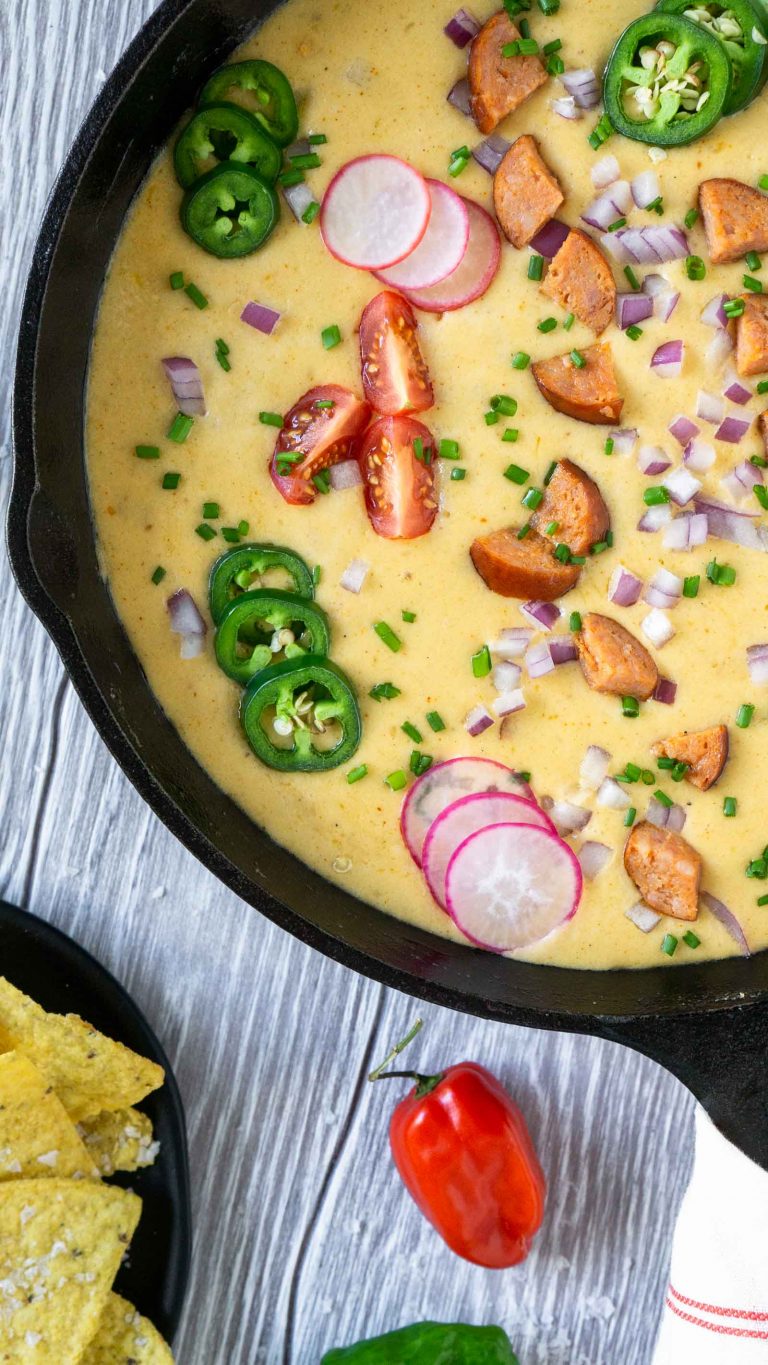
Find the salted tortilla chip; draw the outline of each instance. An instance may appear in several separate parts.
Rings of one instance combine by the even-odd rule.
[[[0,1185],[0,1361],[5,1365],[76,1365],[96,1333],[115,1276],[140,1217],[141,1200],[132,1193],[95,1181],[48,1180],[14,1180]]]
[[[77,1130],[92,1161],[102,1176],[109,1177],[117,1171],[130,1172],[152,1165],[159,1153],[159,1143],[153,1140],[153,1127],[150,1117],[134,1108],[104,1111],[100,1114],[82,1121]]]
[[[80,1365],[173,1365],[173,1357],[170,1349],[153,1324],[141,1316],[133,1306],[113,1292],[109,1297],[95,1337],[82,1357]]]
[[[104,1111],[129,1107],[163,1084],[164,1076],[162,1068],[102,1034],[76,1015],[50,1014],[0,976],[0,1052],[4,1051],[3,1038],[30,1059],[57,1093],[65,1108],[76,1122]]]
[[[12,1051],[0,1055],[0,1182],[23,1178],[98,1178],[95,1160],[89,1154],[71,1119],[55,1093],[32,1063],[20,1053]]]

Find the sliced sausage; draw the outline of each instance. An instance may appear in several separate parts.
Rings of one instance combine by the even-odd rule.
[[[507,528],[476,539],[470,547],[470,554],[475,568],[488,587],[499,595],[527,600],[541,600],[550,601],[558,598],[574,587],[579,577],[580,567],[569,564],[564,564],[554,557],[551,542],[531,529],[522,541],[518,537],[517,528]]]
[[[765,372],[768,368],[768,295],[749,293],[743,296],[745,305],[744,312],[736,319],[736,367],[741,376],[751,376]]]
[[[583,618],[582,627],[576,638],[580,664],[588,685],[596,691],[621,696],[630,696],[640,700],[647,700],[655,690],[659,680],[657,667],[645,647],[624,627],[614,620],[597,613],[589,613]]]
[[[547,166],[540,154],[536,139],[527,133],[516,140],[505,155],[495,174],[493,190],[495,211],[504,234],[518,250],[528,244],[542,227],[553,217],[564,201],[564,195],[557,179]]]
[[[729,750],[729,733],[726,725],[720,725],[697,732],[685,732],[657,742],[651,746],[651,752],[654,756],[668,758],[687,763],[686,780],[702,791],[706,791],[718,780],[727,762]]]
[[[531,524],[541,531],[553,522],[557,523],[557,530],[551,535],[555,543],[564,543],[578,556],[586,555],[594,544],[603,540],[610,527],[610,514],[597,485],[585,471],[568,459],[563,459],[558,464],[539,507],[531,518]]]
[[[583,422],[606,425],[619,421],[624,401],[618,390],[611,349],[608,343],[602,342],[588,347],[582,354],[586,363],[581,368],[574,364],[569,353],[534,363],[531,368],[536,382],[542,394],[554,409]]]
[[[760,252],[768,250],[768,198],[758,190],[735,179],[723,178],[704,181],[699,188],[699,201],[711,262],[715,264],[732,262],[752,251]]]
[[[612,320],[615,312],[617,291],[611,267],[605,255],[589,235],[579,229],[572,229],[550,265],[540,291],[559,303],[566,312],[570,312],[598,335],[603,332]]]
[[[768,458],[768,408],[758,416],[758,428],[760,432],[766,457]]]
[[[700,854],[679,834],[644,821],[634,826],[625,846],[624,859],[625,869],[639,891],[644,902],[658,913],[689,921],[697,919],[702,865]]]
[[[485,135],[492,133],[501,120],[516,109],[549,79],[546,70],[538,55],[502,56],[502,48],[507,44],[519,40],[521,35],[504,10],[491,17],[474,39],[470,52],[468,70],[472,115],[479,130]]]

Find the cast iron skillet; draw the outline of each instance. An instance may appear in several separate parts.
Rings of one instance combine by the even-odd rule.
[[[143,1014],[117,980],[85,950],[53,926],[0,900],[0,973],[50,1012],[80,1014],[99,1030],[162,1066],[166,1078],[163,1087],[149,1096],[140,1106],[150,1117],[161,1149],[155,1165],[132,1173],[112,1176],[109,1182],[134,1190],[144,1201],[141,1219],[131,1244],[130,1255],[119,1271],[114,1288],[155,1324],[167,1340],[171,1341],[179,1322],[189,1271],[191,1248],[191,1222],[189,1176],[184,1115],[178,1087],[166,1055]]]
[[[60,176],[44,219],[28,286],[19,343],[15,399],[15,470],[7,533],[12,564],[23,593],[48,630],[93,721],[124,770],[168,827],[234,891],[275,922],[342,963],[396,988],[453,1008],[532,1027],[580,1031],[623,1042],[661,1061],[693,1090],[723,1132],[768,1170],[768,1131],[764,1061],[768,1047],[768,955],[676,969],[595,973],[526,965],[456,945],[394,920],[331,885],[271,841],[200,768],[156,703],[98,571],[83,459],[84,394],[90,339],[103,279],[125,214],[152,160],[207,77],[275,6],[274,0],[165,0],[125,54],[93,107]]]

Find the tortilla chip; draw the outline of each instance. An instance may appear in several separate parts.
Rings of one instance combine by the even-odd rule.
[[[95,1337],[82,1357],[80,1365],[174,1365],[171,1351],[155,1327],[124,1299],[112,1292],[109,1297]]]
[[[142,1200],[129,1192],[94,1181],[52,1180],[18,1180],[0,1185],[0,1361],[5,1365],[76,1365],[96,1333],[115,1276],[139,1219]]]
[[[98,1174],[94,1160],[89,1154],[72,1121],[55,1093],[32,1063],[18,1052],[0,1054],[0,1182],[22,1178],[97,1178]]]
[[[75,1121],[94,1116],[102,1111],[129,1107],[163,1084],[164,1076],[162,1068],[103,1035],[76,1015],[49,1014],[0,976],[0,1051],[8,1050],[3,1044],[3,1037],[32,1061],[56,1092],[65,1108]]]
[[[90,1157],[103,1177],[109,1177],[117,1171],[132,1172],[153,1164],[159,1152],[159,1144],[153,1140],[153,1128],[150,1117],[134,1108],[106,1111],[94,1117],[81,1121],[77,1129]]]

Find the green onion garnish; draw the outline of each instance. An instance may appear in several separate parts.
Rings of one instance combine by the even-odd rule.
[[[763,895],[757,899],[757,906],[763,906],[768,905],[768,895]]]
[[[160,447],[147,445],[137,445],[135,448],[135,455],[140,459],[160,459]]]
[[[508,443],[516,443],[519,438],[519,428],[513,428],[507,427],[502,436],[502,441]]]
[[[570,354],[571,363],[577,368],[582,369],[586,366],[586,360],[583,354],[579,351],[574,349]]]
[[[168,471],[164,474],[161,485],[164,490],[175,490],[179,485],[181,478],[181,473]]]
[[[733,299],[724,303],[723,308],[724,313],[730,318],[735,318],[742,315],[745,310],[745,301],[742,299]]]
[[[341,343],[342,337],[339,325],[333,324],[324,329],[321,333],[322,344],[324,349],[329,350],[334,348]]]
[[[518,530],[517,535],[518,540],[524,540],[529,533],[531,529],[530,523],[526,523]]]
[[[653,785],[656,779],[652,771],[648,769],[643,769],[641,775],[641,779],[644,784],[648,786]]]
[[[674,804],[673,800],[665,793],[661,789],[657,789],[654,793],[654,798],[667,809],[671,808]]]
[[[231,363],[228,357],[228,347],[226,351],[219,349],[218,342],[215,351],[215,357],[221,368],[227,373],[231,371]]]
[[[407,784],[407,778],[405,773],[401,770],[397,770],[389,774],[385,779],[385,784],[393,791],[401,791]]]
[[[685,264],[686,272],[690,281],[699,281],[704,279],[706,275],[706,265],[702,258],[696,255],[689,255],[686,259]]]
[[[218,519],[220,516],[220,507],[218,503],[212,501],[203,503],[202,514],[205,519]]]
[[[534,38],[524,37],[519,40],[519,51],[521,55],[537,55],[539,52],[539,44]]]
[[[677,937],[669,933],[664,936],[661,946],[661,951],[669,957],[673,957],[678,946],[678,941]]]
[[[220,528],[220,532],[222,537],[227,543],[236,544],[240,542],[241,538],[238,528],[234,527],[225,526]]]
[[[426,719],[432,731],[438,733],[446,729],[445,723],[440,715],[437,711],[432,711],[426,714]]]
[[[606,439],[604,446],[604,453],[608,456],[612,455],[614,451],[615,445],[614,438],[610,437]]]
[[[756,386],[756,390],[758,394],[763,394],[768,393],[768,380],[760,380]]]
[[[690,765],[687,761],[679,761],[674,763],[671,772],[672,781],[681,782],[685,777]]]
[[[667,489],[662,486],[652,486],[644,490],[643,499],[647,506],[656,506],[669,503],[670,499],[670,495]]]
[[[158,585],[165,577],[167,572],[165,568],[158,565],[153,572],[151,576],[151,581],[154,585]]]
[[[487,426],[495,425],[499,422],[500,418],[498,413],[494,411],[489,411],[484,414],[484,421]]]
[[[729,796],[724,798],[723,805],[723,812],[724,816],[730,818],[735,817],[737,810],[737,799]]]
[[[410,721],[406,721],[401,726],[402,731],[415,743],[419,744],[423,741],[423,737],[421,733]]]
[[[743,286],[749,291],[755,293],[763,293],[763,285],[761,281],[747,274],[743,275]]]
[[[470,159],[471,154],[467,145],[457,149],[450,154],[448,172],[451,177],[455,178],[464,171]]]
[[[416,776],[420,776],[427,771],[432,765],[434,761],[433,756],[414,750],[411,755],[409,764],[411,772]]]
[[[347,782],[351,785],[361,780],[367,775],[368,771],[367,765],[362,764],[350,771],[347,775]]]
[[[713,585],[722,586],[732,586],[736,580],[736,571],[732,566],[726,565],[719,565],[715,558],[707,564],[706,575],[708,579]]]
[[[698,594],[700,583],[700,575],[692,575],[684,579],[683,592],[683,596],[690,599],[696,598]]]
[[[306,170],[316,168],[322,165],[321,159],[317,153],[310,153],[294,155],[289,158],[293,168]]]
[[[466,477],[466,471],[464,468],[456,467],[451,470],[451,474],[450,476],[452,481],[463,481]]]
[[[559,528],[559,523],[556,521],[552,521],[545,527],[545,534],[550,535],[550,536],[555,534]]]
[[[455,460],[459,460],[460,447],[458,441],[447,439],[442,439],[439,443],[439,456],[444,459]]]
[[[658,216],[662,216],[664,212],[664,205],[662,196],[658,196],[658,197],[646,205],[646,211],[651,212],[651,211],[655,212]]]
[[[329,493],[331,488],[330,477],[330,473],[329,469],[324,469],[312,476],[311,481],[314,486],[320,493],[324,495]]]
[[[764,880],[768,877],[768,860],[764,857],[750,861],[744,873],[748,878]]]
[[[417,618],[415,613],[411,611],[403,609],[401,613],[403,622],[407,623],[411,623],[415,622]]]
[[[552,55],[546,59],[546,68],[548,73],[552,76],[558,76],[563,74],[565,70],[565,64],[562,58],[558,55]]]
[[[697,935],[692,930],[688,930],[683,935],[683,942],[692,949],[696,949],[700,945],[701,941]]]
[[[764,191],[768,191],[768,174],[763,174],[759,179],[757,183],[759,188]]]
[[[492,663],[490,650],[487,644],[481,647],[472,657],[471,662],[473,675],[477,678],[481,678],[489,675],[492,669]]]
[[[755,706],[752,704],[741,704],[738,709],[735,722],[738,728],[745,729],[749,727],[754,716]]]
[[[626,226],[627,221],[626,217],[620,217],[609,225],[607,230],[609,233],[614,232]]]
[[[563,322],[563,326],[565,331],[570,331],[575,321],[575,314],[571,312],[566,315],[566,316]]]
[[[202,523],[195,528],[195,530],[197,535],[206,542],[216,537],[216,530],[206,523]]]
[[[522,351],[518,351],[512,356],[511,361],[512,367],[516,370],[520,371],[524,370],[529,366],[531,358],[529,354]]]
[[[548,467],[543,480],[543,483],[545,487],[549,485],[557,468],[558,461],[552,461]]]
[[[571,561],[571,552],[569,547],[564,543],[558,543],[553,553],[555,558],[561,563],[566,564]]]
[[[624,773],[619,780],[623,780],[632,783],[640,780],[643,770],[637,765],[627,761]]]
[[[302,221],[307,225],[311,225],[315,220],[320,212],[320,203],[312,200],[302,214]]]
[[[180,444],[185,442],[191,431],[194,424],[194,418],[179,412],[175,416],[167,433],[167,438],[175,443]]]
[[[543,46],[542,50],[545,55],[551,55],[561,50],[562,48],[562,40],[558,38],[550,41]]]
[[[699,217],[699,212],[697,208],[692,208],[685,214],[684,222],[687,229],[692,229]]]
[[[579,632],[582,628],[582,618],[579,612],[575,611],[570,614],[569,621],[569,629],[573,632]]]
[[[598,150],[612,135],[614,131],[613,127],[607,115],[603,114],[592,132],[588,137],[588,141],[593,150]]]
[[[519,40],[516,40],[502,45],[501,52],[503,57],[510,58],[519,55],[521,50],[521,44]]]
[[[536,510],[543,500],[544,494],[538,488],[530,488],[522,498],[522,505],[531,510]]]
[[[544,260],[543,256],[533,253],[529,260],[527,274],[529,279],[533,281],[541,281],[543,274],[543,270]]]
[[[307,135],[307,141],[311,146],[323,145],[327,144],[328,140],[327,136],[323,133],[315,133]]]
[[[675,765],[675,760],[670,757],[662,755],[657,758],[657,767],[661,770],[671,771]]]
[[[754,493],[759,503],[763,510],[768,510],[768,490],[761,484],[754,484],[753,489]]]
[[[518,409],[518,403],[512,396],[499,394],[492,397],[490,401],[490,406],[493,411],[505,416],[514,416]]]
[[[172,290],[176,291],[184,288],[184,274],[180,271],[175,271],[169,277],[169,283]]]
[[[557,325],[557,320],[553,317],[548,317],[537,324],[538,330],[543,333],[548,333],[556,329]]]
[[[374,629],[376,633],[385,645],[393,652],[399,652],[402,646],[402,642],[392,629],[386,622],[381,621],[374,624]]]
[[[643,334],[643,329],[636,325],[632,325],[626,328],[625,335],[630,339],[634,341],[639,339]]]
[[[199,310],[203,310],[208,307],[209,300],[194,283],[190,282],[185,287],[185,293]]]
[[[756,467],[761,468],[768,468],[768,459],[758,454],[756,454],[749,457],[749,461]],[[763,391],[768,391],[768,382],[766,382],[766,390]]]
[[[384,682],[376,685],[369,691],[369,696],[378,702],[385,699],[388,700],[393,699],[401,695],[401,690],[390,682]]]
[[[316,587],[320,584],[322,576],[322,566],[318,564],[313,567],[312,574],[313,585]]]
[[[640,711],[639,701],[633,697],[625,696],[621,698],[622,714],[628,718],[638,718]]]
[[[282,416],[273,412],[265,411],[259,412],[259,420],[261,424],[282,428],[284,420]]]
[[[301,169],[293,168],[281,172],[277,178],[279,184],[284,188],[292,187],[304,182],[305,178],[304,173]]]
[[[761,258],[756,251],[751,251],[746,254],[745,261],[747,266],[750,271],[755,272],[760,270],[762,266]]]
[[[631,266],[624,266],[624,273],[633,291],[638,291],[641,289],[641,284],[636,274]]]
[[[630,806],[625,813],[624,822],[623,821],[625,827],[631,827],[635,821],[637,813],[636,808]]]

